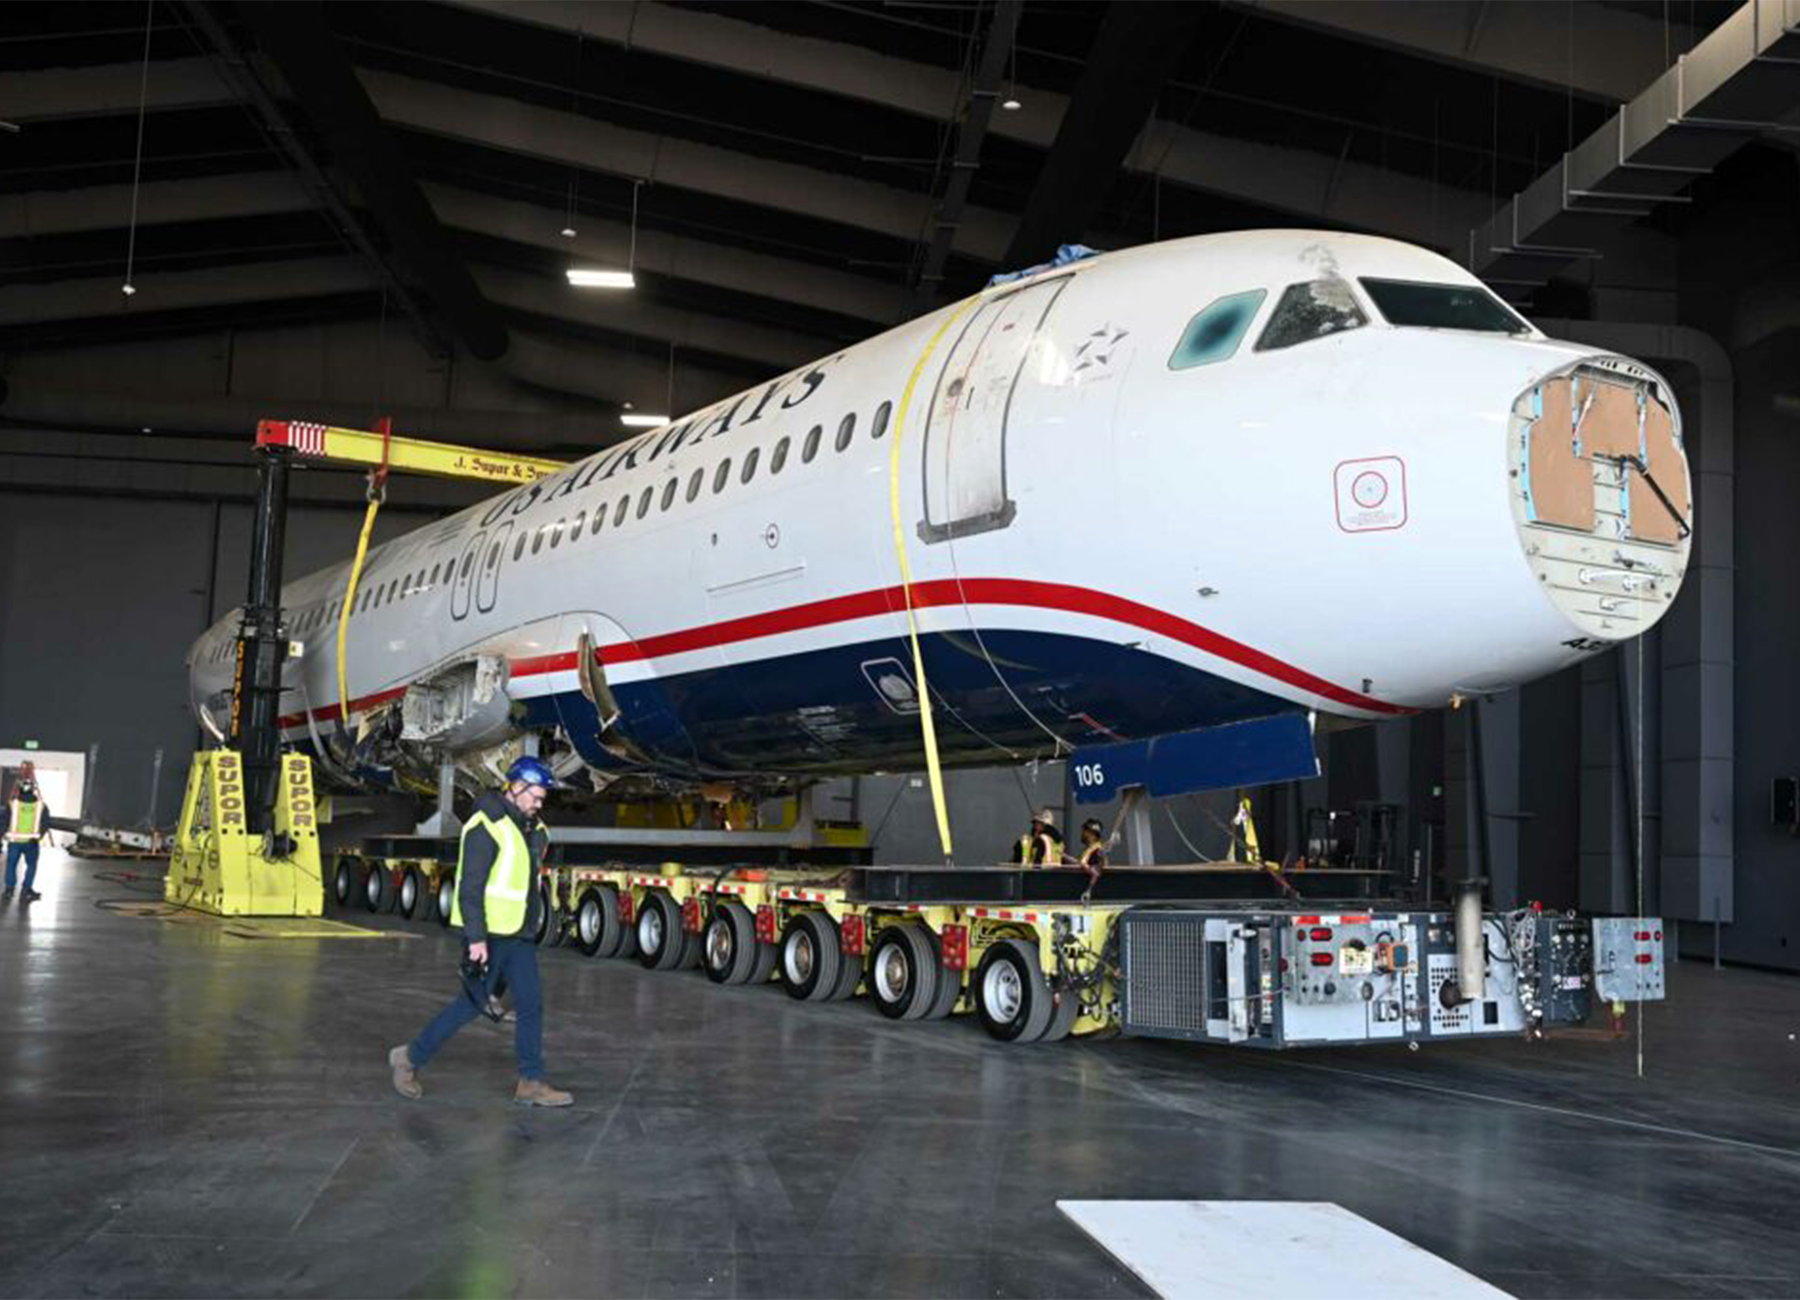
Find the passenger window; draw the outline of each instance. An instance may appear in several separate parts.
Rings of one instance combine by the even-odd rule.
[[[441,564],[434,564],[430,572],[430,585],[434,587],[438,584],[441,570]]]
[[[585,510],[577,513],[569,529],[568,538],[572,543],[576,541],[582,533],[586,519]]]
[[[713,492],[717,494],[722,491],[729,479],[732,463],[729,457],[721,462],[715,472],[713,482]]]
[[[816,456],[822,435],[822,426],[816,424],[809,431],[803,444],[802,455],[803,463],[810,463]]]
[[[636,512],[636,517],[641,520],[647,515],[654,496],[654,487],[646,486],[641,493]]]
[[[591,525],[591,535],[598,535],[604,526],[607,510],[607,503],[603,503],[595,509]]]
[[[549,544],[552,550],[559,545],[564,527],[564,519],[559,519],[550,527]]]
[[[400,580],[396,579],[390,582],[386,595],[386,601],[393,602]]]
[[[847,449],[853,437],[856,417],[853,412],[845,416],[841,422],[836,435],[835,450],[840,453]]]
[[[541,551],[544,541],[544,531],[541,526],[533,532],[531,544],[531,553],[535,556]]]
[[[697,498],[704,483],[705,473],[703,469],[697,468],[691,474],[685,495],[686,502],[693,503]]]
[[[522,533],[518,537],[515,546],[513,557],[515,563],[522,558],[527,540],[526,534]]]
[[[616,505],[614,515],[615,527],[621,527],[626,523],[630,504],[630,496],[628,492],[620,498]]]
[[[414,586],[416,592],[424,589],[426,572],[422,567],[416,576]],[[498,547],[496,544],[494,558],[497,558]]]
[[[884,434],[889,422],[891,411],[891,402],[885,401],[877,408],[870,433],[871,440],[879,440]]]
[[[784,435],[777,443],[771,455],[770,474],[776,474],[780,473],[785,464],[790,447],[791,439]]]
[[[752,447],[744,458],[740,479],[741,483],[746,484],[750,483],[754,477],[757,469],[760,452],[760,448]]]
[[[472,552],[464,556],[461,569],[461,575],[463,579],[467,579],[472,568],[473,562],[473,554]]]
[[[1292,346],[1366,325],[1367,319],[1346,283],[1338,279],[1323,279],[1291,286],[1284,291],[1255,346],[1255,351],[1269,351]]]
[[[1189,323],[1168,362],[1168,369],[1180,370],[1229,360],[1235,353],[1266,296],[1266,290],[1258,289],[1219,297],[1196,315]]]
[[[665,512],[670,508],[674,500],[679,484],[678,479],[672,478],[665,484],[661,499],[660,509]]]

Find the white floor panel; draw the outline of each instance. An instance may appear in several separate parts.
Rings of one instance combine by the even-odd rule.
[[[1304,1289],[1343,1294],[1371,1288],[1410,1300],[1510,1300],[1506,1293],[1334,1203],[1263,1201],[1117,1201],[1058,1201],[1058,1208],[1115,1258],[1166,1300],[1283,1300]],[[1297,1279],[1311,1279],[1303,1289]]]

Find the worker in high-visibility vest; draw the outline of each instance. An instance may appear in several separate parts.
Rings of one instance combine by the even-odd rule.
[[[504,978],[516,1007],[515,1043],[520,1077],[513,1098],[520,1104],[558,1107],[572,1104],[571,1094],[547,1084],[542,1056],[542,1002],[534,939],[540,903],[537,885],[549,835],[537,815],[555,781],[548,767],[536,758],[523,757],[509,766],[505,790],[480,795],[462,832],[451,924],[464,929],[464,992],[441,1011],[411,1044],[394,1047],[388,1057],[395,1090],[411,1100],[423,1095],[416,1075],[457,1031],[483,1012],[499,981]]]
[[[1059,866],[1063,857],[1063,841],[1055,823],[1055,811],[1046,806],[1034,813],[1028,830],[1015,842],[1011,856],[1011,862],[1028,867]]]
[[[38,864],[40,845],[48,833],[49,809],[42,797],[31,769],[21,770],[8,803],[8,819],[5,833],[6,851],[4,897],[10,899],[14,894],[17,881],[17,866],[22,858],[26,864],[26,873],[20,898],[22,902],[34,901],[42,897],[33,887]]]

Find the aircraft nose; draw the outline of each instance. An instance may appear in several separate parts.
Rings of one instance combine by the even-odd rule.
[[[1571,625],[1570,645],[1588,650],[1641,633],[1654,624],[1671,605],[1687,567],[1693,505],[1688,465],[1681,441],[1679,410],[1666,382],[1645,368],[1620,358],[1593,357],[1541,377],[1515,399],[1509,430],[1509,461],[1514,519],[1527,561],[1543,593]]]

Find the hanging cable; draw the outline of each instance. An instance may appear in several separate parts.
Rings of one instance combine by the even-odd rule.
[[[122,293],[128,298],[136,294],[134,279],[136,230],[138,216],[145,127],[147,112],[147,84],[154,16],[154,0],[147,0],[143,58],[140,77],[140,92],[128,235],[128,254]]]

